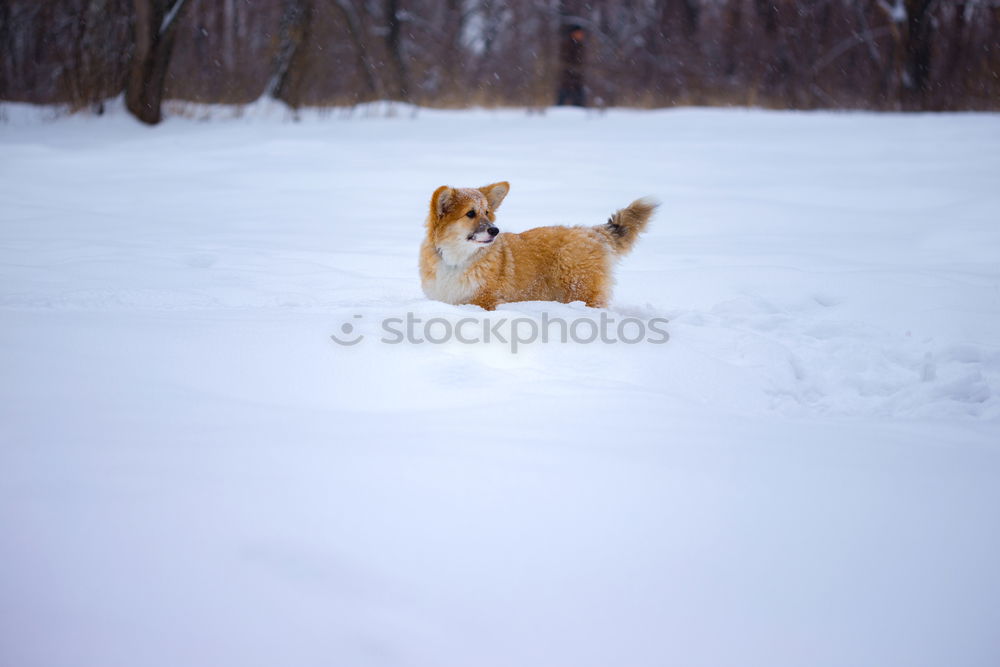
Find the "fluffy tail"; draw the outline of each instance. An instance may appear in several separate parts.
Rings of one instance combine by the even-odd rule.
[[[645,228],[653,213],[660,203],[649,197],[644,197],[632,202],[628,207],[621,209],[614,213],[604,225],[595,228],[607,237],[609,245],[616,254],[623,255],[629,252],[640,234]]]

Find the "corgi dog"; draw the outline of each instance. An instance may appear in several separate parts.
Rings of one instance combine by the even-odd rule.
[[[432,195],[419,262],[423,291],[429,298],[453,304],[474,304],[491,311],[503,303],[534,300],[566,302],[581,301],[594,308],[607,307],[613,283],[612,269],[616,260],[630,251],[658,204],[649,198],[639,199],[613,214],[605,224],[596,226],[545,226],[518,233],[501,233],[495,222],[495,212],[509,192],[509,182],[500,182],[478,188],[454,188],[441,185]]]

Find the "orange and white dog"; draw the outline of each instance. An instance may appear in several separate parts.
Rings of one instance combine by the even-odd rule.
[[[510,190],[507,181],[478,188],[453,188],[441,185],[432,195],[425,239],[420,250],[420,270],[423,289],[427,297],[453,304],[474,304],[491,311],[500,303],[535,300],[549,300],[563,302],[582,301],[592,307],[607,307],[613,283],[612,269],[615,261],[630,251],[658,204],[650,199],[640,199],[613,214],[605,224],[596,226],[546,226],[519,233],[501,233],[495,223],[495,212]]]

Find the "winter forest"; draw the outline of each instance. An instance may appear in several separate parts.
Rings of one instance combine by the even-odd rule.
[[[791,109],[984,110],[1000,108],[1000,2],[993,0],[220,0],[6,0],[0,6],[0,99],[99,108],[103,101],[124,93],[130,110],[143,121],[157,123],[162,99],[242,104],[270,95],[292,106],[341,106],[386,99],[444,108],[480,106],[548,106],[568,73],[581,81],[587,107],[662,107],[684,105],[744,105]]]

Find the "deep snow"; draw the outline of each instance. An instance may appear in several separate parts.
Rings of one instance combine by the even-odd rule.
[[[263,107],[240,119],[174,119],[152,130],[120,115],[40,122],[36,110],[8,104],[0,139],[0,663],[20,666],[379,665],[993,666],[1000,663],[1000,167],[1000,116],[789,113],[737,110],[486,112],[308,113],[297,123]],[[420,292],[415,263],[427,201],[438,184],[477,185],[504,179],[513,187],[497,218],[507,232],[545,224],[597,224],[639,195],[655,195],[664,205],[632,255],[622,261],[610,317],[669,318],[666,344],[561,343],[442,345],[380,343],[384,318],[541,322],[542,316],[600,321],[601,313],[576,304],[507,304],[494,313],[428,301]],[[347,348],[330,340],[346,322],[363,341]]]

